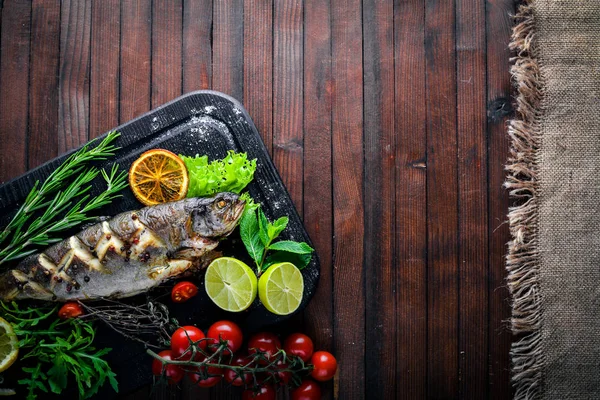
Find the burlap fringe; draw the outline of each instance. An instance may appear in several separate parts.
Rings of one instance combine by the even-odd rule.
[[[516,18],[517,24],[513,29],[511,49],[517,52],[511,72],[518,91],[516,118],[510,122],[508,130],[512,143],[511,154],[507,168],[509,175],[505,184],[513,198],[518,199],[519,205],[509,209],[509,220],[512,239],[509,245],[507,260],[508,278],[508,285],[512,298],[512,315],[511,322],[513,333],[523,338],[513,344],[511,349],[512,363],[512,379],[517,400],[539,398],[542,382],[542,366],[544,362],[541,346],[541,302],[539,288],[539,259],[537,235],[538,225],[538,176],[537,153],[540,141],[539,121],[541,116],[541,106],[543,91],[538,62],[532,48],[535,34],[532,4],[534,0],[527,0],[519,9]]]

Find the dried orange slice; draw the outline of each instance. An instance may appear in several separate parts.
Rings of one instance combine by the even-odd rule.
[[[145,152],[133,163],[129,171],[129,181],[132,191],[140,202],[147,206],[173,201],[181,200],[186,196],[189,183],[189,179],[186,167],[182,159],[175,154],[167,150],[161,149],[154,149]]]

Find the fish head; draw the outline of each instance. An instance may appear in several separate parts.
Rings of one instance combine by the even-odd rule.
[[[208,238],[217,238],[229,235],[237,225],[244,210],[245,202],[235,193],[224,192],[218,194],[211,198],[197,199],[196,203],[192,203],[190,218],[190,225],[191,233],[200,236]]]

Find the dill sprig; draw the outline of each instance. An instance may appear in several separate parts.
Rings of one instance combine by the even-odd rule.
[[[54,235],[56,234],[92,220],[86,213],[99,208],[111,202],[115,197],[121,197],[117,193],[127,186],[125,170],[119,173],[117,164],[113,165],[109,173],[86,165],[93,161],[104,160],[113,155],[118,148],[111,144],[120,134],[112,131],[95,147],[91,148],[87,145],[71,155],[55,170],[50,175],[40,187],[39,180],[35,183],[23,204],[9,223],[0,233],[0,264],[27,256],[38,251],[31,246],[47,246],[63,239]],[[101,173],[107,185],[106,191],[95,197],[91,197],[88,192],[92,189],[90,184]],[[34,214],[42,209],[46,210],[31,222]]]

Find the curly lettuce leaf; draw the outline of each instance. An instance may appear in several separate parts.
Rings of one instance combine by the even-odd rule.
[[[190,179],[189,187],[187,197],[198,197],[209,196],[221,192],[229,192],[240,193],[248,184],[253,179],[256,168],[256,159],[252,160],[248,160],[246,153],[237,153],[229,150],[227,156],[221,160],[208,161],[208,156],[198,156],[192,157],[180,155],[186,165]]]

